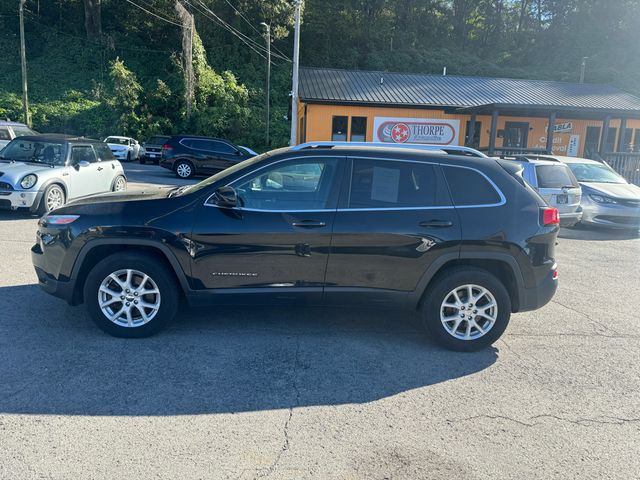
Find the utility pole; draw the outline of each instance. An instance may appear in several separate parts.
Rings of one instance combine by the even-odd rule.
[[[587,62],[588,57],[583,57],[582,59],[580,77],[580,82],[578,83],[584,83],[585,77],[586,64]]]
[[[298,87],[299,65],[300,24],[301,4],[301,0],[296,0],[294,36],[293,69],[292,92],[291,94],[292,98],[291,130],[290,145],[292,146],[297,144],[297,133],[298,111]]]
[[[267,65],[266,88],[266,131],[265,135],[267,148],[270,144],[270,85],[271,63],[271,49],[270,45],[271,41],[270,32],[270,25],[262,21],[261,25],[265,27],[266,31],[267,55]]]
[[[26,57],[25,44],[24,21],[24,15],[23,11],[26,0],[20,0],[19,5],[20,38],[22,79],[23,99],[24,123],[31,128],[31,121],[29,113],[29,109],[27,87],[27,80]]]

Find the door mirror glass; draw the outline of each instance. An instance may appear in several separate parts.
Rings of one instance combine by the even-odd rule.
[[[233,187],[227,186],[223,187],[219,187],[214,194],[214,200],[215,204],[221,207],[232,208],[236,207],[238,202],[236,190]]]
[[[90,162],[89,162],[85,160],[81,160],[76,163],[76,165],[79,167],[86,167],[90,166]]]

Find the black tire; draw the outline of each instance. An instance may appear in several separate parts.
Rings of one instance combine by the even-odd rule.
[[[91,318],[100,329],[113,336],[125,338],[144,338],[155,334],[165,327],[176,315],[179,301],[178,290],[174,274],[155,257],[137,253],[113,254],[104,259],[94,266],[88,275],[84,287],[84,300]],[[103,313],[99,303],[100,287],[109,275],[126,269],[131,269],[148,275],[152,283],[144,283],[146,287],[156,285],[159,292],[159,307],[155,315],[146,323],[142,322],[142,318],[137,306],[132,308],[132,316],[137,315],[140,325],[128,327],[112,321]],[[124,308],[127,300],[132,303],[136,301],[131,291],[128,297],[123,301],[116,300],[111,308],[119,311]],[[155,294],[152,294],[153,300],[149,300],[149,295],[136,297],[140,301],[155,301]],[[121,289],[114,282],[109,288],[121,293],[114,288]],[[145,310],[150,317],[151,310]],[[136,277],[132,276],[134,283]]]
[[[140,157],[139,162],[142,165],[146,164],[146,161],[144,157]]]
[[[52,193],[53,190],[56,190],[60,194],[62,199],[62,204],[59,206],[63,206],[66,202],[66,195],[64,189],[58,184],[50,184],[45,190],[38,207],[36,213],[41,216],[53,210],[53,209],[49,207],[47,200]]]
[[[186,160],[180,160],[175,163],[174,167],[174,171],[179,178],[184,179],[188,179],[192,178],[195,174],[195,167],[190,161]],[[182,171],[185,174],[181,174]]]
[[[511,300],[508,292],[503,283],[491,273],[475,267],[455,267],[439,274],[433,281],[422,305],[422,321],[423,325],[437,343],[450,350],[468,352],[480,350],[489,346],[499,339],[507,327],[511,313]],[[495,322],[485,334],[471,339],[460,339],[447,331],[441,319],[441,308],[445,300],[453,298],[449,296],[454,289],[467,285],[475,285],[486,289],[495,300],[497,307]],[[466,315],[468,308],[467,298],[461,297],[463,310],[450,309],[444,310],[454,316],[461,312]],[[461,335],[466,331],[467,320],[463,320],[455,333]],[[483,317],[477,316],[472,313],[473,321],[484,322],[488,321]],[[488,298],[484,296],[481,300],[488,306]],[[449,324],[452,330],[455,326],[455,321]],[[475,334],[480,334],[478,329]]]

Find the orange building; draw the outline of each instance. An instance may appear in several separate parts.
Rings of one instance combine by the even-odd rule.
[[[560,155],[610,158],[637,159],[640,148],[640,99],[609,85],[530,80],[432,75],[308,68],[300,68],[298,142],[339,140],[347,141],[427,143],[473,146],[494,155],[524,152],[553,153]]]

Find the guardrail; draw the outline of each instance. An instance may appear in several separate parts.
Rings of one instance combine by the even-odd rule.
[[[611,152],[601,154],[601,159],[605,161],[629,182],[634,184],[640,186],[640,153]]]

